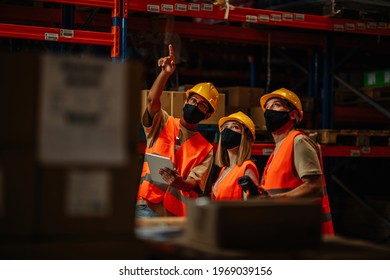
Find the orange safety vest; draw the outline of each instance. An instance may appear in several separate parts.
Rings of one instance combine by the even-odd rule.
[[[211,198],[214,200],[243,200],[243,193],[242,189],[238,183],[238,178],[245,175],[245,172],[248,168],[253,170],[257,176],[257,180],[259,180],[259,176],[256,164],[251,160],[246,160],[241,166],[235,165],[232,170],[229,171],[225,176],[218,184],[216,188],[216,193],[212,192]],[[220,170],[219,177],[227,167],[225,166]]]
[[[185,141],[175,153],[175,141],[180,131],[180,119],[169,116],[163,129],[151,148],[146,148],[146,153],[156,153],[165,157],[169,157],[176,166],[179,173],[185,180],[192,169],[203,161],[211,151],[213,147],[199,132],[194,135]],[[174,188],[166,184],[155,183],[151,178],[148,163],[144,160],[137,199],[144,199],[153,203],[158,203],[162,201],[165,208],[176,216],[184,216],[186,212],[185,200],[182,197],[194,198],[198,198],[198,193],[192,190],[188,191],[182,191]]]
[[[294,139],[296,136],[301,134],[308,138],[305,134],[299,131],[292,131],[283,141],[276,155],[274,157],[274,151],[270,156],[264,169],[261,186],[272,194],[287,192],[299,186],[303,183],[301,179],[295,176],[293,170],[293,157]],[[326,188],[324,173],[322,171],[322,178],[324,193],[322,200],[322,211],[323,215],[322,228],[322,233],[327,234],[334,235],[334,231],[330,207],[329,200]],[[321,168],[323,171],[323,165],[319,150],[317,150],[319,157]]]
[[[249,168],[253,170],[257,176],[257,180],[259,180],[259,174],[257,170],[257,167],[254,162],[250,160],[245,160],[241,166],[235,165],[232,170],[229,171],[222,180],[218,183],[216,192],[215,194],[213,190],[211,193],[211,198],[214,200],[242,200],[243,198],[242,193],[242,189],[238,183],[238,178],[245,175],[245,171]],[[223,171],[228,167],[224,166],[219,173],[218,179],[222,175]]]

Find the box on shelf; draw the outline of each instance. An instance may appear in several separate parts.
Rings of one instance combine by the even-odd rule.
[[[170,115],[177,118],[181,118],[182,116],[184,103],[186,99],[186,95],[184,91],[163,91],[163,92],[160,98],[163,109]],[[218,108],[216,112],[208,119],[201,121],[200,124],[218,124],[219,119],[225,115],[225,94],[220,93]],[[141,117],[146,108],[147,100],[147,95],[150,90],[142,90],[141,93],[142,97],[141,98]]]
[[[260,98],[264,93],[264,89],[262,88],[246,87],[238,86],[236,87],[227,87],[219,88],[219,91],[225,93],[226,95],[226,105],[229,106],[252,107],[255,106],[259,106],[260,102]]]
[[[163,92],[160,98],[161,105],[163,110],[167,111],[168,114],[177,117],[181,117],[182,112],[182,108],[185,100],[185,92],[183,91],[163,91]],[[141,118],[147,106],[147,95],[149,91],[150,90],[142,90],[141,93]]]
[[[264,112],[260,106],[256,107],[251,107],[250,110],[250,117],[254,123],[255,125],[256,130],[266,130],[265,120],[264,116]]]

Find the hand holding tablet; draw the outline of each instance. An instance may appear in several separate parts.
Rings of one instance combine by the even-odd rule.
[[[146,153],[145,155],[145,159],[148,163],[152,180],[158,183],[167,184],[167,183],[162,177],[159,172],[160,169],[164,169],[162,170],[166,172],[169,171],[165,168],[168,168],[173,171],[176,167],[174,163],[167,157],[162,156],[157,154]]]

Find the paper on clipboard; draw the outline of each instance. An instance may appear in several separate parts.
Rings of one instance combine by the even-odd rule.
[[[145,159],[148,163],[152,180],[155,182],[166,184],[166,182],[164,181],[159,173],[159,169],[164,168],[162,167],[167,167],[171,169],[174,169],[175,167],[174,163],[167,157],[162,156],[157,154],[145,153]]]

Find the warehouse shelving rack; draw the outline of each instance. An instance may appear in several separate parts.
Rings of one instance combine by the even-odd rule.
[[[325,60],[330,60],[332,46],[324,35],[314,33],[304,34],[294,33],[292,36],[287,28],[294,28],[316,30],[341,33],[350,33],[383,36],[390,36],[390,22],[375,22],[360,20],[335,18],[315,15],[229,6],[220,6],[208,3],[197,3],[174,0],[150,0],[146,1],[132,0],[40,0],[35,2],[64,4],[61,9],[34,7],[32,12],[30,7],[16,5],[0,4],[0,19],[22,20],[23,24],[5,23],[0,23],[0,37],[62,42],[64,43],[102,45],[111,47],[111,56],[114,61],[124,61],[126,57],[127,34],[129,30],[150,30],[150,20],[146,17],[131,17],[132,13],[169,15],[183,17],[212,19],[224,21],[245,23],[275,27],[282,27],[282,29],[273,29],[276,40],[297,45],[308,45],[320,47],[325,51]],[[180,22],[180,24],[175,24],[172,31],[181,35],[199,38],[207,38],[254,43],[267,43],[267,34],[258,29],[246,28],[242,33],[243,27],[220,25],[216,28],[211,25],[196,24],[192,22]],[[92,31],[53,27],[47,25],[67,25],[61,18],[61,12],[67,9],[69,5],[77,5],[91,7],[105,8],[111,10],[111,25],[109,16],[104,14],[95,15],[96,19],[95,24],[100,29],[109,28],[111,32]],[[362,148],[339,146],[324,146],[324,156],[388,157],[390,157],[390,147],[378,147]],[[323,128],[331,127],[331,102],[330,85],[333,78],[329,74],[325,76],[329,83],[324,83],[323,106]],[[262,155],[263,144],[254,144],[254,155]],[[71,11],[75,14],[74,21],[79,24],[83,21],[83,17],[79,16],[80,11]],[[26,23],[38,21],[46,26],[36,26]],[[159,24],[158,28],[163,32],[164,24]],[[329,73],[328,69],[324,69],[324,73]],[[368,100],[374,105],[377,105],[372,100]]]
[[[107,46],[111,47],[111,57],[116,60],[124,57],[123,52],[126,48],[123,47],[126,43],[125,37],[126,31],[127,5],[127,1],[119,0],[106,0],[78,1],[66,0],[62,1],[50,0],[43,0],[35,2],[48,2],[75,5],[79,5],[111,9],[112,23],[110,32],[104,32],[80,30],[76,30],[69,28],[58,28],[16,24],[0,23],[0,37],[2,37],[48,41],[53,41],[63,43],[87,44]],[[16,6],[5,5],[2,9],[2,17],[9,18],[19,18],[23,17],[23,21],[37,20],[32,13],[29,13],[27,9],[22,6]],[[61,18],[58,10],[50,9],[50,12],[53,12],[57,15],[49,18],[44,9],[35,8],[40,11],[39,14],[48,20],[57,18],[54,22]],[[61,10],[67,10],[66,5]],[[61,25],[65,25],[65,18]]]
[[[245,33],[242,26],[228,25],[215,26],[204,24],[198,24],[187,21],[181,21],[173,26],[171,32],[181,35],[194,38],[260,44],[267,44],[268,34],[272,33],[274,42],[286,43],[298,46],[308,46],[320,48],[323,52],[324,58],[323,115],[323,128],[331,128],[332,118],[332,93],[332,82],[335,78],[342,82],[340,78],[332,76],[330,69],[333,51],[333,43],[330,34],[351,34],[375,36],[390,36],[390,23],[338,18],[298,13],[265,10],[228,6],[220,6],[204,3],[196,3],[174,0],[74,0],[41,0],[35,2],[64,4],[59,8],[26,7],[22,5],[0,4],[0,37],[77,44],[86,44],[107,46],[111,48],[111,58],[115,61],[124,62],[127,57],[127,38],[128,32],[134,30],[151,31],[156,25],[152,26],[149,15],[161,15],[178,17],[212,19],[245,25]],[[366,147],[338,145],[321,145],[323,155],[325,159],[340,158],[390,158],[390,146],[376,146]],[[70,6],[75,5],[103,8],[111,10],[111,16],[107,14],[96,14],[94,20],[94,25],[98,31],[73,29],[72,24],[61,18],[61,14]],[[274,144],[264,143],[255,143],[252,152],[253,156],[267,157],[274,148]],[[157,28],[161,33],[165,32],[167,19],[157,17]],[[74,23],[81,24],[85,21],[85,17],[80,16],[83,12],[71,10],[74,15]],[[298,30],[324,31],[301,34]],[[140,143],[140,152],[145,151],[144,143]],[[35,26],[37,21],[45,26]],[[105,32],[100,31],[105,29],[110,30]],[[6,18],[6,23],[1,21]],[[20,23],[10,23],[14,21]]]
[[[241,42],[245,43],[266,44],[270,33],[274,43],[280,42],[304,46],[318,47],[323,50],[324,67],[323,71],[322,122],[322,128],[332,128],[333,124],[332,92],[334,79],[343,84],[341,78],[331,74],[332,58],[334,43],[329,34],[357,34],[379,36],[390,36],[390,23],[351,19],[334,18],[326,16],[238,7],[230,5],[219,6],[211,3],[197,3],[174,0],[150,0],[146,1],[132,0],[40,0],[35,2],[63,4],[61,9],[40,9],[36,7],[34,13],[28,12],[28,8],[15,5],[1,5],[0,18],[11,19],[22,19],[25,23],[37,21],[37,14],[46,25],[55,22],[62,27],[45,27],[26,24],[0,23],[0,37],[50,41],[69,43],[99,45],[111,47],[111,56],[114,61],[124,61],[127,57],[127,35],[130,30],[142,30],[149,33],[155,26],[151,26],[151,22],[147,15],[159,15],[209,19],[234,23],[247,24],[256,28],[244,28],[237,26],[214,26],[182,21],[172,26],[170,31],[187,37]],[[72,28],[73,23],[67,23],[64,18],[60,23],[61,13],[65,11],[73,5],[111,9],[111,24],[105,15],[94,15],[100,19],[100,27],[110,28],[110,32],[76,30]],[[357,90],[352,90],[358,95],[389,118],[390,113],[378,103],[368,98]],[[313,30],[324,31],[320,34],[292,32],[294,30]],[[158,25],[159,32],[165,32],[166,21],[161,20]],[[81,22],[77,12],[71,11],[75,15],[73,20]],[[313,81],[318,78],[308,73],[309,79]],[[142,13],[142,17],[133,17],[133,13]],[[259,27],[270,27],[267,31],[259,30]],[[319,92],[314,91],[315,98]]]
[[[129,27],[127,21],[132,19],[128,17],[130,12],[137,12],[185,17],[210,19],[233,22],[237,22],[276,27],[281,27],[340,32],[384,36],[390,36],[390,22],[377,22],[362,20],[334,18],[308,14],[286,12],[229,6],[220,6],[208,3],[196,3],[173,0],[150,0],[146,1],[132,0],[40,0],[35,2],[67,4],[112,9],[112,21],[111,32],[101,32],[43,27],[28,25],[10,24],[0,23],[0,37],[4,37],[37,40],[52,40],[60,42],[104,45],[112,47],[111,57],[125,56],[125,39],[128,28],[141,28],[147,24],[137,17],[138,25],[134,20]],[[183,33],[207,37],[220,33],[227,38],[239,40],[244,42],[263,41],[261,32],[255,32],[248,28],[243,32],[234,32],[230,33],[230,29],[218,25],[219,32],[211,33],[212,27],[208,30],[202,29],[197,32],[193,24],[188,23],[181,26],[175,26]],[[23,18],[26,22],[36,19],[36,14],[28,13],[22,6],[2,4],[1,18]],[[36,7],[36,12],[48,21],[57,19],[60,17],[47,15],[43,8],[40,13]],[[312,41],[305,40],[305,44],[324,44],[323,40],[317,41],[315,35]],[[303,43],[297,37],[296,42]]]
[[[375,22],[360,20],[333,18],[322,16],[306,14],[267,10],[229,6],[221,6],[205,3],[195,3],[172,0],[162,0],[134,1],[129,0],[129,11],[136,11],[148,13],[156,13],[179,16],[206,18],[218,20],[226,20],[236,22],[242,22],[254,24],[261,24],[275,26],[330,31],[375,35],[390,36],[390,24],[387,22]]]

